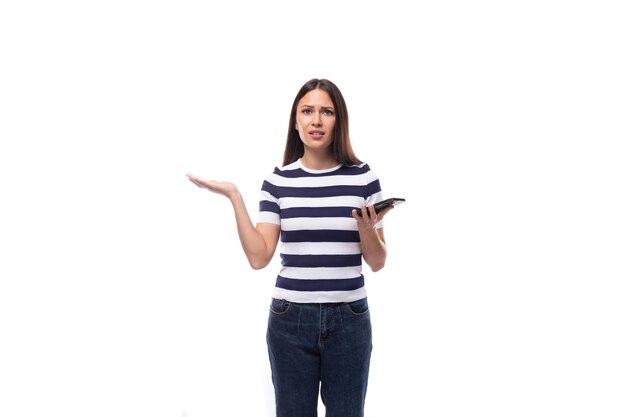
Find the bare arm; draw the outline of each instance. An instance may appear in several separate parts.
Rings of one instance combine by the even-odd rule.
[[[351,216],[356,219],[361,243],[361,250],[365,261],[372,270],[374,272],[378,271],[384,267],[387,255],[384,233],[382,228],[378,229],[375,228],[376,223],[382,220],[386,213],[391,210],[393,206],[387,208],[377,214],[371,205],[366,208],[364,205],[361,209],[365,216],[359,216],[354,209]]]
[[[277,246],[280,230],[280,225],[260,223],[254,226],[247,210],[242,196],[236,186],[232,183],[206,180],[187,174],[190,181],[199,187],[204,188],[212,192],[226,196],[230,201],[233,207],[235,216],[238,233],[243,250],[250,264],[253,269],[261,269],[268,265],[274,254]]]

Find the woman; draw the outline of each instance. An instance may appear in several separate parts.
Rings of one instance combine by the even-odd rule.
[[[324,79],[312,79],[302,86],[292,106],[282,168],[277,168],[263,181],[257,224],[253,225],[237,187],[233,183],[204,180],[188,174],[189,179],[198,186],[227,197],[233,205],[239,237],[244,251],[252,268],[259,269],[267,266],[273,257],[280,236],[282,266],[277,278],[269,313],[267,341],[275,395],[277,417],[302,417],[317,416],[317,402],[320,391],[327,417],[363,417],[372,343],[371,325],[362,270],[363,259],[374,272],[384,267],[387,253],[384,239],[382,219],[393,206],[376,213],[372,204],[382,200],[381,184],[370,168],[356,157],[350,144],[347,107],[340,91],[334,83]],[[356,213],[357,206],[364,212],[363,217]]]

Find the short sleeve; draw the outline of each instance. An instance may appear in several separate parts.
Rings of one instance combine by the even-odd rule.
[[[259,200],[259,213],[257,223],[268,223],[280,225],[280,208],[278,202],[278,197],[276,192],[276,188],[271,182],[271,177],[267,177],[264,181],[262,185]]]
[[[373,171],[369,170],[366,177],[367,179],[366,191],[365,202],[366,205],[372,205],[379,202],[383,200],[383,195],[381,186],[380,181],[376,174]],[[380,220],[376,225],[377,229],[384,227],[384,220]]]

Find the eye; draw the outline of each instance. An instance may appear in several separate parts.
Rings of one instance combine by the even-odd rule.
[[[313,111],[309,108],[304,108],[303,110],[302,108],[302,113],[305,114],[309,114]]]
[[[335,114],[333,110],[329,109],[326,109],[322,112],[326,115],[333,116]]]

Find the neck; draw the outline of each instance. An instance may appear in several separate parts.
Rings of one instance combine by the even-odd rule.
[[[302,164],[306,167],[312,169],[320,170],[333,168],[338,165],[338,161],[332,156],[328,154],[322,155],[317,154],[308,152],[305,152],[301,159]]]

